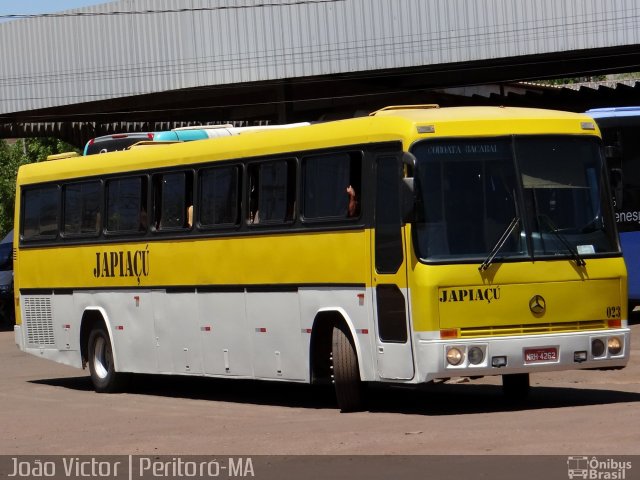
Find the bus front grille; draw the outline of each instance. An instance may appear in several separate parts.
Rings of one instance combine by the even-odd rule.
[[[25,321],[27,337],[27,344],[31,346],[44,346],[55,345],[51,303],[51,299],[47,297],[24,297],[24,305]]]
[[[551,333],[568,332],[587,330],[597,330],[609,328],[606,320],[592,320],[590,321],[560,322],[556,323],[523,324],[519,325],[495,326],[469,327],[459,328],[459,338],[471,338],[476,337],[499,336],[527,335]]]

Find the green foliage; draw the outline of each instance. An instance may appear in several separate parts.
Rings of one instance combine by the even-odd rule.
[[[598,75],[594,76],[580,77],[566,78],[543,80],[539,81],[539,83],[545,83],[551,85],[563,85],[580,83],[597,82],[606,80],[608,78],[604,75]]]
[[[10,145],[4,140],[0,140],[0,238],[4,237],[13,227],[16,176],[20,166],[31,163],[46,161],[48,155],[70,151],[78,151],[75,147],[54,138],[21,139]]]

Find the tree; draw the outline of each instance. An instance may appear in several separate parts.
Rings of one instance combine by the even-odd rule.
[[[563,85],[581,83],[598,82],[606,80],[608,78],[604,75],[596,75],[594,76],[575,77],[569,78],[564,78],[543,80],[537,81],[540,83],[545,83],[551,85]]]
[[[20,166],[31,163],[46,161],[48,155],[70,151],[78,151],[72,146],[54,138],[21,139],[10,145],[4,140],[0,140],[0,238],[4,237],[13,227],[16,177]]]

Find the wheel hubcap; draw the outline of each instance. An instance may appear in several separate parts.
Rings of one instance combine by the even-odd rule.
[[[99,338],[95,340],[94,351],[94,356],[93,360],[94,370],[97,376],[102,379],[106,378],[111,364],[111,354],[110,350],[107,346],[106,342],[104,338]]]

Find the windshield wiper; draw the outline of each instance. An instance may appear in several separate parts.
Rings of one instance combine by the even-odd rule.
[[[509,225],[503,233],[487,257],[479,267],[478,266],[479,271],[484,271],[488,269],[493,262],[493,261],[500,250],[505,244],[511,234],[518,225],[520,221],[519,217],[514,217]]]
[[[572,246],[566,238],[546,215],[538,215],[538,219],[543,221],[549,229],[551,233],[555,235],[570,253],[577,266],[582,267],[586,266],[586,262],[580,255],[576,249]]]

